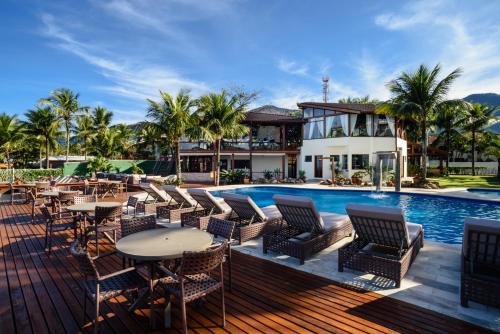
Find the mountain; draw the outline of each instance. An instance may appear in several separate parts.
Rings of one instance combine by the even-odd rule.
[[[498,107],[500,107],[500,94],[490,93],[481,93],[477,94],[471,94],[464,98],[462,99],[468,102],[475,103],[487,104],[491,106]],[[500,123],[499,123],[492,125],[491,130],[492,130],[497,133],[500,133]],[[500,111],[496,111],[496,115],[500,117]]]

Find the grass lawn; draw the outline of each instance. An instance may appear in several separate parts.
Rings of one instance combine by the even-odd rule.
[[[481,176],[459,175],[449,175],[451,176],[436,177],[427,179],[439,182],[440,187],[444,188],[455,187],[468,187],[491,188],[500,188],[500,179],[494,176]]]

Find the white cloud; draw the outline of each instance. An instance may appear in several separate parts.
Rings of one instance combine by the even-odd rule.
[[[309,70],[308,66],[304,64],[300,64],[295,61],[288,60],[281,58],[283,59],[279,59],[278,64],[278,68],[282,71],[289,74],[303,76],[307,76],[309,71]]]
[[[208,87],[205,83],[185,78],[175,70],[167,68],[163,66],[144,64],[139,61],[132,61],[129,59],[120,62],[118,55],[104,56],[94,47],[90,44],[82,43],[77,40],[60,26],[56,22],[53,16],[46,14],[41,16],[44,24],[44,29],[43,34],[52,39],[57,43],[57,47],[75,55],[97,68],[101,74],[112,82],[112,84],[103,86],[95,87],[112,94],[121,96],[132,100],[136,100],[144,102],[146,98],[156,98],[160,89],[168,91],[175,94],[181,89],[188,89],[193,91],[193,94],[200,94],[208,91]]]

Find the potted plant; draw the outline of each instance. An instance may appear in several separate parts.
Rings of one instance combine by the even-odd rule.
[[[353,185],[361,185],[362,183],[362,179],[366,174],[366,172],[364,171],[356,171],[351,177],[351,181]]]

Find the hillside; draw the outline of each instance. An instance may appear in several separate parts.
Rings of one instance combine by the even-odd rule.
[[[499,106],[500,108],[500,94],[490,93],[481,93],[479,94],[471,94],[464,98],[465,101],[476,103],[487,104],[491,106]],[[492,130],[497,133],[500,133],[500,124],[498,123],[491,127]],[[495,114],[500,117],[500,111],[499,111]]]

